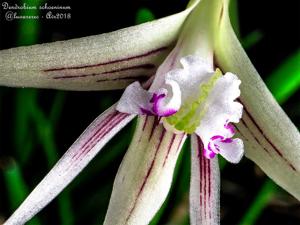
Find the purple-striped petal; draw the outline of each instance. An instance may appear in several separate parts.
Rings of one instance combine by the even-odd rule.
[[[59,194],[85,167],[111,138],[130,121],[135,117],[135,116],[118,112],[115,110],[115,106],[112,107],[99,116],[85,131],[63,156],[46,176],[37,186],[14,213],[5,223],[5,225],[15,225],[23,224],[29,220]]]
[[[132,142],[123,160],[116,177],[104,225],[115,225],[132,224],[145,225],[149,223],[152,218],[159,209],[167,196],[171,183],[175,165],[182,145],[186,137],[186,134],[174,134],[164,129],[163,125],[158,122],[156,117],[150,116],[139,116],[137,128]]]
[[[244,107],[244,112],[241,122],[237,125],[238,131],[245,144],[245,155],[258,164],[267,175],[271,177],[274,181],[300,200],[300,135],[298,130],[275,100],[269,91],[250,61],[234,33],[230,23],[228,8],[228,1],[224,1],[223,12],[219,21],[219,28],[216,34],[215,56],[219,67],[224,71],[230,71],[238,74],[239,78],[242,82],[241,87],[241,96],[240,100]]]
[[[192,146],[191,161],[192,165],[191,170],[190,197],[190,220],[192,225],[216,225],[220,224],[220,175],[218,162],[218,158],[208,159],[203,154],[204,149],[203,144],[199,137],[195,135],[192,135]]]
[[[64,41],[26,47],[22,47],[5,50],[0,51],[0,84],[5,86],[49,88],[71,90],[107,90],[124,88],[129,84],[137,80],[144,80],[155,73],[156,68],[167,54],[175,41],[182,24],[189,13],[200,0],[193,0],[187,9],[177,14],[151,22],[123,29],[109,33]]]

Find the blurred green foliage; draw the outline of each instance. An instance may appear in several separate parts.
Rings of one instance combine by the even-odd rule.
[[[155,17],[153,13],[147,8],[141,8],[139,9],[138,10],[136,14],[135,23],[135,24],[139,24],[151,21],[155,19]]]
[[[300,85],[300,49],[297,51],[289,57],[280,65],[278,67],[266,80],[266,83],[268,87],[273,94],[276,99],[279,103],[283,103],[288,100],[288,98],[292,96],[299,89]]]

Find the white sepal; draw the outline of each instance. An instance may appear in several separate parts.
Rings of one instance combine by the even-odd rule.
[[[29,220],[50,202],[75,178],[96,155],[109,140],[128,123],[134,118],[134,115],[120,113],[115,110],[115,106],[112,107],[99,116],[84,132],[77,140],[67,151],[45,177],[36,187],[12,215],[3,225],[20,225],[25,223]]]

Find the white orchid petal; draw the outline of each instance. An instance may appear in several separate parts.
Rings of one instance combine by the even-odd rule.
[[[237,126],[242,139],[244,140],[246,155],[256,163],[277,183],[300,200],[300,135],[297,129],[284,112],[275,100],[269,91],[242,48],[231,26],[228,11],[228,1],[226,0],[224,6],[222,17],[220,21],[219,33],[216,35],[215,52],[216,60],[219,67],[224,71],[230,71],[237,74],[242,81],[241,88],[241,102],[244,106],[244,111],[242,120]]]
[[[197,129],[196,132],[201,138],[203,142],[206,149],[212,137],[219,135],[223,136],[225,138],[229,138],[233,136],[229,129],[224,128],[229,122],[238,122],[242,115],[242,106],[240,103],[233,101],[240,95],[239,84],[240,86],[240,81],[237,76],[231,73],[227,73],[218,79],[214,85],[213,89],[209,95],[204,107],[207,107],[207,111],[201,120],[200,125]]]
[[[190,7],[180,13],[151,22],[119,30],[114,32],[93,36],[76,39],[26,47],[21,47],[0,51],[0,84],[5,86],[28,87],[50,88],[70,90],[103,90],[123,88],[133,81],[146,78],[154,74],[157,66],[169,51],[168,47],[173,44],[185,19],[190,12],[200,0],[195,0],[190,3]]]
[[[189,55],[180,59],[180,62],[184,69],[188,70],[191,72],[197,72],[202,74],[205,73],[214,73],[214,71],[212,67],[202,58],[197,55]]]
[[[112,107],[99,116],[86,130],[62,157],[46,176],[37,186],[8,220],[3,224],[8,225],[18,225],[23,224],[29,220],[59,194],[82,170],[95,156],[110,139],[129,122],[135,117],[128,114],[120,113],[115,110],[115,106]]]
[[[150,115],[152,112],[152,106],[150,102],[152,98],[152,96],[154,95],[142,88],[139,82],[134,82],[126,88],[117,105],[116,109],[121,112],[125,113],[134,114],[145,114],[148,112]]]
[[[182,63],[183,68],[175,69],[167,73],[166,79],[175,81],[179,84],[182,95],[182,101],[186,101],[188,99],[194,99],[199,92],[199,87],[200,83],[207,82],[214,72],[204,60],[196,55],[189,55],[180,59],[181,65]]]
[[[243,141],[240,139],[237,138],[232,140],[231,139],[230,143],[225,143],[221,141],[220,141],[217,143],[220,148],[220,152],[219,154],[228,161],[232,163],[239,163],[242,158],[244,154],[244,148]]]
[[[118,172],[114,183],[113,190],[104,224],[109,225],[133,224],[144,225],[148,224],[152,218],[159,209],[167,196],[171,183],[175,165],[182,145],[186,137],[184,134],[177,135],[167,131],[164,128],[155,117],[149,116],[140,116],[133,140],[123,160]]]
[[[218,162],[218,158],[208,159],[203,155],[203,145],[199,137],[192,135],[192,142],[191,165],[192,163],[191,172],[190,195],[190,219],[192,225],[216,225],[220,224],[220,175]]]

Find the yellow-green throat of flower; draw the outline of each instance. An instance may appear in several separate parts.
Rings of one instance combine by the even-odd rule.
[[[217,68],[215,72],[207,82],[200,85],[199,88],[198,98],[192,102],[187,102],[182,105],[177,113],[169,117],[166,117],[165,120],[173,127],[178,131],[182,131],[188,134],[192,134],[200,124],[201,120],[205,114],[207,110],[207,106],[205,104],[208,97],[210,93],[213,89],[217,80],[222,76],[221,70]]]

